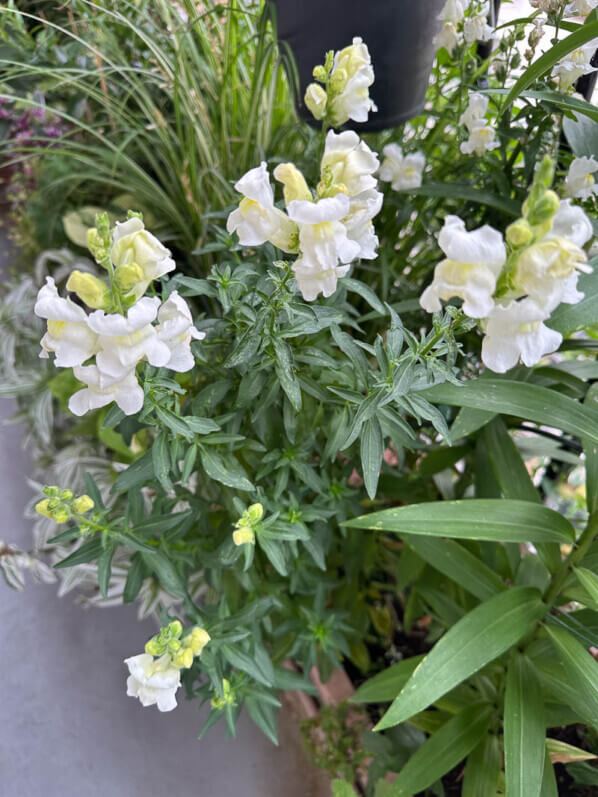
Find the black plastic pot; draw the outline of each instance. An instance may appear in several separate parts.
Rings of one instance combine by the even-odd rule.
[[[327,50],[339,50],[351,43],[353,38],[359,35],[368,46],[375,73],[375,82],[370,88],[370,95],[378,108],[377,113],[371,113],[367,123],[347,124],[361,130],[378,130],[395,126],[417,115],[423,107],[430,74],[435,54],[433,39],[441,26],[438,16],[446,0],[332,0],[270,0],[275,6],[279,39],[290,46],[297,64],[300,87],[296,100],[299,115],[311,124],[314,120],[302,101],[307,85],[313,81],[312,71],[315,65],[323,63]]]

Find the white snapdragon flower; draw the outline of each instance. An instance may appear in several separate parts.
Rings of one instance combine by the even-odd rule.
[[[573,14],[581,16],[587,16],[593,10],[598,7],[598,0],[573,0],[573,2],[568,5],[566,11],[567,14]]]
[[[377,249],[379,242],[372,220],[382,208],[383,194],[375,189],[367,189],[351,199],[349,213],[341,220],[346,229],[348,238],[358,244],[360,249],[356,257],[363,259],[375,259],[377,255]]]
[[[488,23],[487,10],[466,18],[463,25],[465,41],[469,44],[479,41],[489,41],[493,35],[493,29]]]
[[[321,164],[322,175],[329,170],[333,183],[340,186],[342,190],[350,196],[354,196],[366,190],[376,187],[377,181],[374,175],[380,165],[377,155],[360,138],[355,131],[345,131],[338,134],[331,130],[327,134]]]
[[[593,156],[587,157],[574,158],[571,164],[565,182],[566,192],[568,196],[582,199],[588,199],[594,194],[598,192],[598,186],[595,181],[594,173],[598,171],[598,163]]]
[[[483,318],[489,315],[494,305],[493,297],[498,277],[506,261],[506,249],[501,233],[487,225],[471,232],[467,232],[463,220],[453,215],[448,215],[439,236],[439,245],[447,257],[435,267],[433,283],[421,294],[420,303],[427,312],[434,312],[441,309],[440,300],[447,300],[453,297],[461,297],[463,301],[463,311],[472,318]]]
[[[116,269],[128,267],[134,264],[139,270],[138,279],[130,291],[138,300],[146,292],[147,288],[152,281],[175,269],[176,265],[171,256],[171,252],[154,236],[146,230],[142,220],[137,217],[133,217],[124,222],[116,223],[112,237],[111,258]]]
[[[581,208],[572,205],[570,200],[564,200],[560,204],[549,233],[540,241],[525,249],[519,256],[516,263],[513,279],[514,290],[520,295],[527,295],[548,314],[561,303],[575,304],[583,298],[583,294],[576,289],[579,272],[589,273],[593,270],[587,263],[587,256],[582,248],[593,235],[591,223]]]
[[[445,22],[451,23],[455,25],[462,21],[464,17],[465,11],[469,4],[469,0],[446,0],[445,4],[442,9],[437,18]]]
[[[482,120],[470,128],[470,135],[468,140],[461,143],[460,149],[463,154],[475,154],[480,157],[486,152],[496,148],[499,144],[496,138],[496,133],[493,127]]]
[[[361,38],[354,37],[351,45],[335,53],[333,68],[330,77],[331,85],[338,84],[341,90],[336,93],[328,105],[328,112],[334,125],[340,126],[350,119],[357,122],[367,122],[369,112],[378,110],[369,96],[369,87],[374,83],[374,73],[368,48]]]
[[[156,704],[159,711],[164,712],[173,710],[177,705],[175,694],[181,683],[180,678],[180,669],[173,666],[168,655],[164,655],[157,659],[148,653],[144,653],[124,660],[131,674],[127,679],[127,695],[138,698],[144,707]]]
[[[578,79],[584,75],[598,71],[598,67],[592,66],[591,60],[597,48],[598,40],[595,39],[571,52],[566,55],[554,68],[554,73],[559,79],[559,86],[562,90],[566,90],[572,86]]]
[[[385,157],[379,171],[380,180],[391,182],[391,187],[395,190],[400,190],[420,187],[422,183],[422,177],[426,162],[424,154],[418,152],[404,155],[400,146],[394,142],[384,147],[383,152]]]
[[[488,110],[489,100],[487,96],[476,92],[470,92],[468,106],[459,119],[459,124],[467,127],[470,132],[478,126],[480,122],[485,123],[485,117]]]
[[[230,214],[227,221],[227,231],[231,233],[236,232],[242,246],[255,246],[263,244],[267,241],[286,252],[297,252],[297,227],[283,211],[274,206],[274,195],[270,181],[266,163],[262,162],[259,166],[248,171],[235,185],[235,189],[244,196],[237,209]]]
[[[460,42],[460,37],[456,26],[453,22],[447,21],[443,25],[440,31],[435,36],[433,41],[435,49],[438,50],[444,47],[451,56]]]
[[[126,316],[118,314],[107,314],[100,309],[90,314],[88,321],[90,328],[99,335],[99,351],[96,356],[96,363],[103,375],[115,379],[123,378],[127,373],[135,369],[138,362],[145,359],[153,366],[162,367],[169,362],[171,355],[170,347],[158,338],[156,329],[152,324],[157,315],[161,300],[157,297],[144,297],[129,309]]]
[[[195,362],[190,346],[192,339],[200,340],[205,338],[205,333],[201,332],[195,328],[188,305],[177,291],[173,291],[158,311],[158,325],[156,329],[158,339],[167,345],[170,350],[170,358],[164,366],[178,372],[185,372],[191,370]]]
[[[484,323],[485,336],[482,345],[482,360],[487,367],[496,372],[503,373],[515,366],[521,360],[528,368],[534,365],[544,356],[557,350],[562,341],[562,335],[543,324],[549,314],[529,297],[518,301],[511,301],[506,304],[497,304]]]
[[[92,410],[106,406],[114,401],[126,415],[134,414],[140,411],[143,405],[144,393],[139,384],[134,370],[127,372],[122,376],[114,377],[103,374],[95,364],[87,366],[78,366],[74,368],[74,376],[87,386],[73,394],[69,400],[68,406],[70,411],[77,416],[81,416]]]
[[[348,238],[347,229],[341,220],[349,214],[351,201],[347,194],[340,193],[335,196],[322,199],[315,202],[296,200],[289,203],[288,209],[289,215],[299,226],[299,239],[301,255],[293,265],[298,286],[305,300],[313,301],[321,292],[326,298],[336,291],[337,279],[345,275],[349,268],[348,264],[360,254],[360,244]]]
[[[45,284],[38,293],[34,311],[37,316],[47,320],[47,331],[41,341],[40,358],[48,358],[50,352],[55,353],[55,365],[59,367],[72,367],[83,363],[98,351],[98,336],[88,327],[88,317],[86,311],[68,298],[60,298],[53,278],[48,276]]]

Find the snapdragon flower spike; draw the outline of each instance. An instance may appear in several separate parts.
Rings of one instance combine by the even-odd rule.
[[[47,331],[41,341],[40,358],[48,358],[49,353],[54,353],[56,367],[71,367],[81,365],[99,350],[99,336],[88,326],[88,317],[86,311],[68,298],[60,298],[53,278],[48,276],[45,285],[40,289],[34,308],[34,313],[39,317],[47,320]]]
[[[450,215],[445,218],[444,226],[439,235],[438,242],[447,257],[435,267],[433,283],[425,289],[420,299],[421,306],[428,312],[435,312],[441,309],[440,299],[447,300],[453,297],[463,298],[463,311],[472,318],[484,318],[490,313],[494,305],[493,296],[498,278],[506,261],[506,250],[502,234],[488,225],[471,232],[466,231],[464,222],[458,216]]]
[[[530,298],[525,298],[519,301],[511,301],[506,304],[497,304],[483,324],[485,335],[482,346],[482,360],[487,367],[498,373],[504,373],[516,365],[521,360],[528,368],[534,365],[544,356],[557,350],[562,341],[562,335],[546,326],[543,322],[547,319],[549,313]]]
[[[354,37],[351,45],[337,52],[334,57],[333,68],[330,77],[330,83],[333,88],[336,83],[339,88],[329,99],[327,110],[333,125],[339,126],[350,120],[358,122],[366,122],[370,112],[378,110],[369,96],[369,87],[374,83],[374,73],[368,48],[360,37]]]
[[[400,146],[394,142],[384,147],[383,152],[385,157],[379,170],[379,178],[384,181],[390,182],[393,189],[397,191],[421,187],[422,177],[426,162],[425,156],[420,152],[411,153],[404,155]]]

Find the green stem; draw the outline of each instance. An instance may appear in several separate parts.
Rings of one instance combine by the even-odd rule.
[[[582,561],[598,533],[598,513],[593,513],[590,517],[584,530],[571,551],[553,577],[544,595],[544,601],[550,608],[554,604],[570,572],[570,569]]]

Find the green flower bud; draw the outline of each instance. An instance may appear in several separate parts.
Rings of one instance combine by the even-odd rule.
[[[307,88],[304,97],[304,103],[316,120],[320,120],[325,116],[327,104],[327,95],[325,90],[316,83],[310,83]]]
[[[163,654],[164,650],[164,646],[154,637],[148,641],[145,646],[145,652],[151,655],[155,656],[159,656]]]
[[[52,513],[49,508],[49,499],[45,499],[40,501],[35,505],[35,509],[37,513],[48,518],[52,518]]]
[[[88,495],[84,494],[85,495],[80,496],[73,501],[71,505],[74,512],[78,514],[84,514],[89,511],[95,506],[94,502]]]
[[[527,245],[531,240],[533,236],[533,232],[530,225],[526,219],[520,218],[515,222],[508,226],[506,232],[506,237],[509,244],[515,248]]]
[[[182,630],[182,624],[177,620],[172,622],[166,627],[171,636],[177,638],[181,636]]]
[[[172,660],[174,666],[180,668],[188,668],[192,666],[193,662],[193,651],[188,647],[179,651],[176,656]]]
[[[250,505],[247,511],[249,518],[251,522],[256,522],[262,519],[264,512],[263,506],[260,502]]]
[[[52,515],[53,518],[56,523],[61,524],[69,520],[70,518],[70,513],[66,507],[60,507],[54,511]]]
[[[329,86],[330,90],[337,94],[341,93],[345,88],[347,83],[348,77],[347,73],[345,69],[340,68],[335,70],[332,74],[329,82]]]
[[[327,79],[327,73],[325,67],[321,65],[317,65],[313,70],[313,75],[314,79],[322,83],[325,83]]]
[[[56,486],[46,486],[42,489],[43,494],[51,498],[60,495],[60,488]]]
[[[542,224],[547,221],[551,220],[558,210],[560,202],[556,192],[547,189],[537,201],[529,204],[527,215],[527,221],[534,226]]]
[[[72,500],[74,496],[74,494],[71,490],[67,489],[65,489],[61,491],[60,496],[61,500],[67,502]]]

